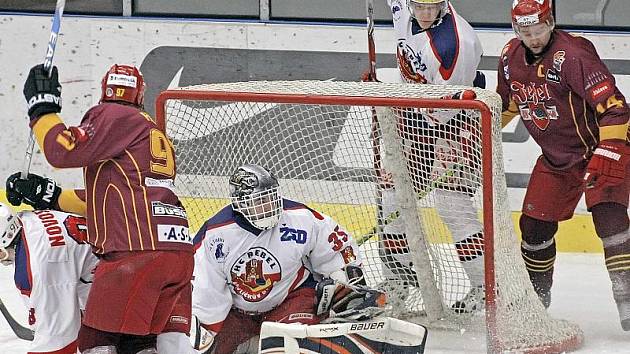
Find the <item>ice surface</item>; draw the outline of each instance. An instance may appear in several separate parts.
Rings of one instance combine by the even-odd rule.
[[[584,346],[575,353],[604,353],[613,354],[630,353],[630,333],[621,330],[616,309],[612,297],[610,283],[601,254],[572,254],[558,253],[553,291],[552,304],[549,310],[553,316],[573,321],[581,326],[585,334]],[[485,353],[485,338],[481,335],[473,333],[460,334],[451,332],[446,335],[437,331],[429,331],[427,354],[472,353]],[[0,297],[14,316],[22,323],[26,324],[26,310],[13,283],[11,267],[0,266],[0,280],[3,285],[0,289]],[[28,347],[28,342],[17,339],[4,319],[0,319],[0,353],[7,354],[25,353]]]

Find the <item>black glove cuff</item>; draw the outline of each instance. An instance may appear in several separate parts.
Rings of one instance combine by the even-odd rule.
[[[61,111],[61,107],[57,105],[50,103],[43,103],[32,106],[28,113],[29,117],[31,121],[35,120],[46,114],[53,113],[58,113]]]

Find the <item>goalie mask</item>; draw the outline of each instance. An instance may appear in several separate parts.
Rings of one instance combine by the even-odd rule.
[[[19,234],[22,228],[21,222],[10,207],[0,202],[0,233],[1,231],[0,240],[0,261],[6,261],[9,257],[9,252],[7,249],[13,245],[16,238]]]
[[[278,193],[279,185],[277,180],[269,171],[262,167],[254,164],[246,164],[238,168],[231,176],[229,181],[230,189],[230,198],[233,209],[240,214],[250,223],[257,228],[262,230],[266,230],[274,227],[278,222],[282,212],[282,201]]]
[[[449,11],[449,4],[448,0],[407,0],[407,5],[412,17],[415,19],[424,31],[437,26],[441,23],[442,19]]]
[[[102,80],[101,84],[102,92],[100,102],[125,102],[138,107],[143,107],[145,86],[143,75],[135,66],[123,65],[114,64],[108,71]]]

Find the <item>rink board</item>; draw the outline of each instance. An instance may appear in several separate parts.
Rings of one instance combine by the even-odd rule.
[[[597,238],[590,215],[576,214],[572,219],[561,223],[557,235],[557,246],[559,252],[598,253],[603,252],[601,241]],[[228,203],[226,199],[203,199],[204,213],[189,213],[189,220],[191,227],[191,232],[196,233],[202,223]],[[367,208],[373,212],[367,213],[363,212],[364,215],[375,215],[374,206],[330,203],[320,203],[318,204],[308,204],[320,211],[330,215],[339,215],[344,214],[342,209],[362,208]],[[360,237],[370,231],[375,225],[375,219],[367,216],[359,220],[345,220],[341,219],[337,220],[341,225],[356,225],[347,229],[356,237]],[[518,225],[518,222],[521,212],[512,212],[511,214],[514,225]],[[1,189],[0,198],[0,202],[8,204],[5,197],[5,191]],[[28,206],[23,205],[15,210],[28,209]],[[184,205],[189,202],[187,198],[183,198]],[[518,227],[516,229],[517,235],[519,232]]]

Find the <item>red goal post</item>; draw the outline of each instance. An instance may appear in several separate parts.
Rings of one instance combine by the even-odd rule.
[[[191,223],[191,232],[195,232],[201,223],[227,202],[227,176],[241,163],[263,164],[279,177],[282,194],[327,213],[361,240],[367,279],[371,286],[383,286],[392,300],[390,315],[436,328],[486,328],[488,352],[515,350],[530,353],[557,353],[578,348],[582,340],[581,330],[574,324],[550,318],[536,297],[520,257],[519,243],[511,220],[504,175],[501,145],[501,103],[497,93],[474,88],[476,99],[445,99],[469,87],[400,84],[368,82],[299,81],[256,81],[250,82],[198,85],[163,91],[156,100],[156,122],[174,142],[178,166],[177,193],[183,198]],[[451,304],[463,297],[471,285],[458,262],[451,232],[436,211],[436,191],[450,184],[466,184],[483,226],[485,278],[485,316],[452,313]],[[431,148],[431,154],[453,154],[441,166],[432,159],[414,157],[420,146],[435,143],[422,134],[435,134],[453,115],[466,121],[467,143],[445,143],[446,148]],[[410,261],[406,266],[396,259],[394,270],[383,255],[389,246],[384,241],[388,217],[405,225],[404,249]],[[393,175],[394,204],[402,210],[399,214],[383,215],[382,172],[375,167],[382,158]],[[412,269],[414,281],[400,281],[400,270]],[[418,126],[418,121],[434,115],[438,118]],[[378,118],[376,127],[371,115],[375,106]],[[458,171],[463,164],[466,172]]]

